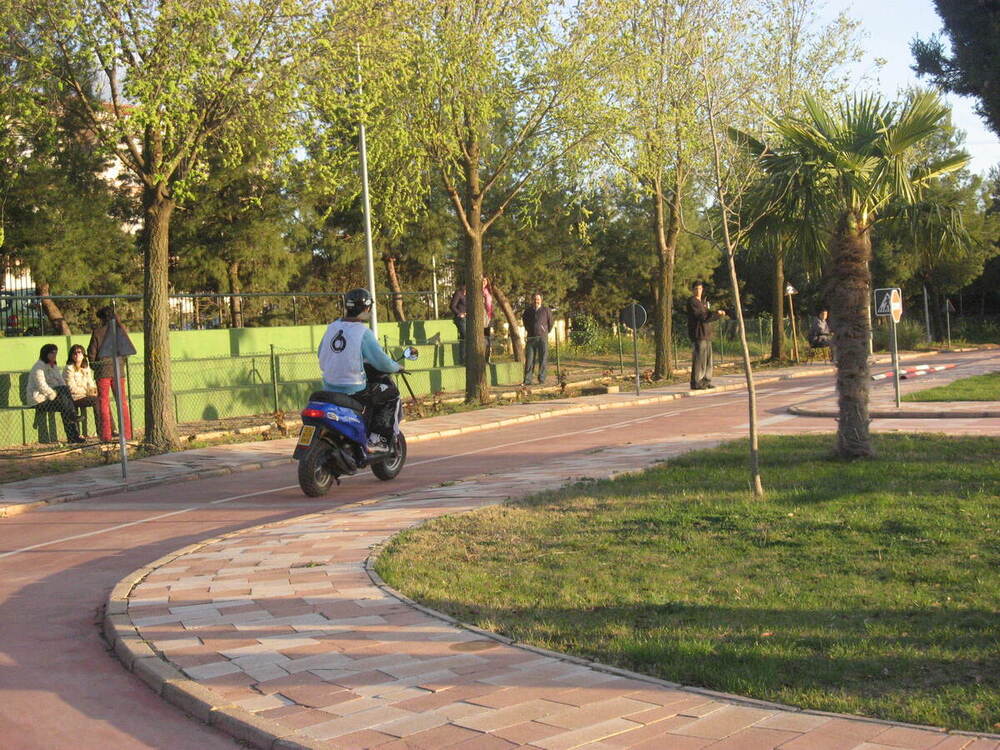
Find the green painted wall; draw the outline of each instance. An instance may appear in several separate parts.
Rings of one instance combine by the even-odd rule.
[[[321,384],[315,353],[326,326],[297,326],[289,327],[171,332],[172,374],[175,405],[178,422],[199,421],[274,412],[275,389],[272,383],[270,348],[274,344],[278,409],[296,412]],[[37,415],[33,409],[20,409],[26,373],[35,362],[42,344],[57,343],[62,362],[71,344],[88,345],[89,335],[64,337],[0,338],[0,446],[62,440],[61,420],[55,415]],[[408,364],[410,383],[416,395],[464,390],[464,368],[456,365],[458,350],[454,325],[448,320],[380,324],[380,341],[394,349],[406,344],[417,344],[422,352],[419,361]],[[128,389],[134,426],[143,426],[143,364],[138,356],[128,359]],[[518,383],[522,373],[518,363],[501,363],[490,366],[490,380],[493,385]],[[139,352],[142,348],[142,334],[130,335]],[[436,335],[443,344],[423,344]],[[97,431],[91,423],[90,433]]]

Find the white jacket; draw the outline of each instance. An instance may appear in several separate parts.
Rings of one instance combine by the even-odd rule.
[[[70,395],[75,401],[89,396],[93,396],[97,394],[97,388],[93,369],[89,367],[77,369],[72,365],[67,365],[63,371],[64,380],[70,391]]]
[[[66,385],[62,372],[58,366],[50,366],[38,359],[30,371],[25,388],[25,404],[34,406],[56,398],[57,394],[54,388]]]

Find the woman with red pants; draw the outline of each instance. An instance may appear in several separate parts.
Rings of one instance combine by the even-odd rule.
[[[110,332],[110,325],[113,319],[120,338],[128,339],[127,332],[114,312],[109,306],[98,310],[99,325],[94,329],[87,351],[88,357],[93,364],[97,381],[100,439],[105,442],[110,442],[113,438],[113,425],[110,406],[110,398],[114,377],[114,357],[99,357],[102,347]],[[120,390],[124,435],[127,440],[132,440],[132,428],[126,393],[126,381],[124,375],[124,357],[119,357]]]

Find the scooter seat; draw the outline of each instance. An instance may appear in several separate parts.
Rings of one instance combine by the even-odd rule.
[[[354,410],[359,413],[363,413],[365,408],[363,404],[349,395],[337,392],[325,391],[317,391],[310,395],[309,400],[332,404],[338,406]]]

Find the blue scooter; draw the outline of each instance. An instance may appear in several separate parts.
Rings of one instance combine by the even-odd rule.
[[[318,391],[311,394],[308,404],[302,412],[302,429],[292,457],[299,462],[298,473],[299,485],[306,496],[317,497],[325,495],[335,480],[339,485],[339,476],[354,475],[359,469],[370,467],[377,478],[387,481],[396,478],[406,461],[406,440],[399,427],[403,416],[402,398],[396,399],[392,441],[388,453],[371,454],[368,449],[368,421],[370,417],[363,404],[349,395],[328,391]],[[388,374],[371,371],[366,365],[369,375],[369,383],[388,382]],[[403,359],[416,360],[419,352],[413,346],[403,349]],[[405,372],[399,372],[409,388]]]

